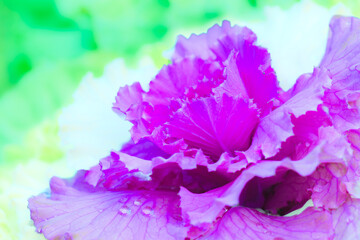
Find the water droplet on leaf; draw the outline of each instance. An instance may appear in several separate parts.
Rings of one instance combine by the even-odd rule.
[[[142,212],[143,214],[149,216],[147,215],[152,215],[153,213],[153,209],[149,206],[145,206],[142,210]]]
[[[121,215],[126,215],[130,214],[131,211],[129,207],[125,206],[121,207],[118,211]]]

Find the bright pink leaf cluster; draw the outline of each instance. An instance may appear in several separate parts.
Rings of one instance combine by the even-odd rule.
[[[113,151],[96,166],[87,171],[81,171],[72,179],[66,181],[55,177],[50,181],[51,192],[34,197],[29,200],[31,215],[37,229],[48,239],[118,240],[161,239],[223,239],[264,240],[322,239],[347,240],[360,239],[360,204],[359,200],[360,154],[360,19],[348,17],[334,17],[330,24],[330,33],[325,55],[319,66],[313,72],[301,75],[291,89],[285,92],[278,85],[275,72],[271,65],[270,55],[265,48],[257,46],[255,34],[246,27],[232,26],[225,20],[221,26],[216,25],[203,34],[179,38],[170,64],[163,67],[150,84],[149,92],[144,91],[138,83],[119,89],[113,109],[133,124],[131,131],[132,140],[119,151]],[[298,209],[310,200],[315,204],[297,215],[286,215]]]

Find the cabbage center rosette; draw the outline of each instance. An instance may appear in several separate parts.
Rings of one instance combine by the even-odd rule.
[[[149,92],[144,91],[138,83],[120,88],[113,109],[133,124],[131,131],[132,140],[117,151],[113,151],[96,166],[87,171],[81,170],[73,179],[65,180],[55,177],[50,181],[51,192],[34,197],[29,200],[31,215],[37,229],[48,239],[104,239],[108,240],[129,239],[352,239],[360,239],[359,165],[360,133],[359,95],[360,91],[360,19],[348,17],[334,17],[331,22],[328,44],[323,60],[313,72],[301,75],[291,89],[285,92],[279,87],[269,54],[265,48],[256,45],[256,35],[246,27],[232,26],[226,21],[209,29],[207,33],[178,38],[171,63],[163,67],[150,84]],[[315,205],[296,215],[286,215],[300,208],[310,201]]]

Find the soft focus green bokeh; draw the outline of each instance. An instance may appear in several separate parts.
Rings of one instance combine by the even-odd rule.
[[[166,61],[161,53],[173,46],[177,34],[182,33],[188,34],[195,29],[203,29],[224,19],[259,20],[263,17],[264,6],[272,5],[287,9],[300,0],[233,0],[229,1],[207,0],[78,0],[0,0],[0,155],[0,239],[44,239],[39,235],[35,235],[26,208],[26,200],[32,188],[37,192],[46,187],[48,176],[54,172],[59,173],[64,155],[59,146],[57,118],[62,107],[71,102],[71,97],[82,78],[88,72],[93,72],[97,76],[101,75],[106,64],[116,58],[122,58],[131,66],[142,56],[146,55],[151,57],[159,68]],[[360,15],[360,1],[350,0],[314,0],[327,8],[341,2],[350,8],[355,15]],[[27,228],[23,228],[21,224],[28,224]]]

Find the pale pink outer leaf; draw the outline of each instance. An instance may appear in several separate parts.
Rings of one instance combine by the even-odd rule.
[[[326,240],[332,235],[331,216],[329,213],[322,211],[318,211],[313,208],[308,208],[300,214],[295,216],[289,217],[270,216],[259,212],[257,210],[239,207],[229,209],[215,226],[211,234],[203,239],[214,240],[220,239],[225,240],[241,239],[246,240],[302,240],[306,239],[313,240]]]
[[[178,195],[181,197],[180,205],[184,218],[188,221],[193,225],[200,225],[203,223],[212,223],[218,216],[220,212],[224,207],[224,205],[218,202],[213,202],[220,194],[226,190],[226,187],[223,187],[212,190],[202,194],[196,194],[189,191],[186,188],[182,187]],[[202,214],[205,210],[208,214]]]
[[[313,188],[311,197],[313,201],[315,207],[323,207],[328,209],[332,209],[337,208],[343,204],[346,200],[348,198],[348,194],[345,188],[342,184],[346,181],[345,176],[347,169],[343,164],[329,163],[318,168],[317,171],[310,177],[315,181],[315,185]]]
[[[288,97],[284,103],[261,120],[253,138],[253,142],[249,150],[245,153],[249,160],[256,162],[261,154],[266,158],[272,157],[279,151],[282,142],[283,142],[288,138],[293,135],[293,125],[291,121],[292,116],[298,117],[305,114],[309,111],[316,111],[318,106],[323,103],[322,98],[327,87],[330,87],[331,79],[328,77],[326,69],[321,69],[315,68],[312,75],[304,75],[299,78],[295,86],[287,93]]]
[[[144,190],[132,191],[122,191],[116,192],[97,189],[90,190],[78,189],[70,185],[63,180],[58,178],[51,179],[51,188],[52,192],[50,198],[42,195],[29,199],[29,207],[31,211],[31,216],[34,221],[37,231],[42,232],[46,238],[51,240],[60,239],[67,236],[69,239],[90,240],[107,240],[172,239],[184,239],[187,230],[183,226],[181,222],[181,211],[176,205],[179,199],[174,192],[148,191]]]
[[[333,218],[333,228],[335,231],[334,240],[360,240],[360,199],[348,199],[348,201],[342,206],[332,212]]]
[[[243,45],[244,41],[252,42],[256,42],[256,35],[249,29],[245,27],[234,26],[232,27],[229,21],[223,21],[221,26],[216,24],[206,32],[199,35],[193,34],[187,39],[183,36],[179,36],[177,42],[175,46],[175,51],[172,58],[176,60],[191,56],[195,56],[199,57],[203,59],[218,59],[225,62],[232,49],[239,49]]]
[[[116,103],[115,101],[113,108],[123,113],[125,113],[134,105],[141,103],[142,99],[142,95],[143,91],[141,86],[139,82],[135,82],[135,83],[129,86],[127,85],[123,87],[120,88],[115,99],[116,99]]]
[[[328,68],[330,76],[333,80],[331,89],[324,100],[326,105],[329,109],[330,114],[333,118],[334,125],[340,130],[343,131],[356,128],[360,128],[360,115],[358,102],[360,91],[360,84],[359,80],[360,76],[360,19],[353,17],[347,17],[335,16],[331,20],[327,46],[325,54],[320,65],[320,67]]]
[[[258,212],[257,210],[239,207],[235,207],[226,212],[222,218],[217,223],[209,236],[206,236],[202,239],[215,240],[221,239],[226,240],[240,239],[245,240],[302,240],[306,239],[319,240],[327,240],[332,234],[332,228],[331,215],[327,212],[315,210],[314,208],[308,208],[303,212],[301,214],[290,217],[271,216]]]
[[[334,16],[330,23],[330,29],[326,51],[321,63],[320,66],[329,69],[330,75],[334,82],[333,83],[332,89],[337,91],[338,94],[342,99],[347,93],[360,90],[360,84],[358,80],[360,73],[360,19],[353,17],[348,17]]]

